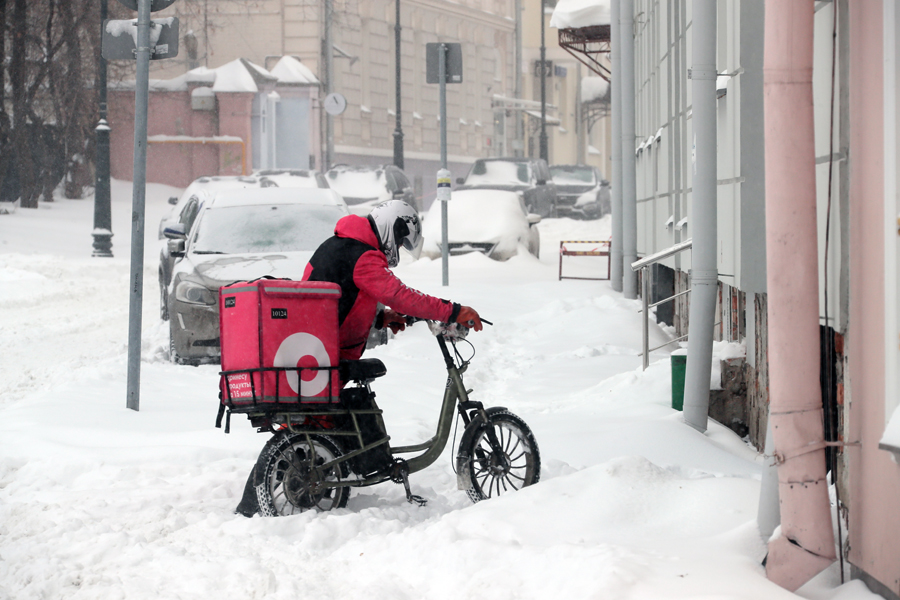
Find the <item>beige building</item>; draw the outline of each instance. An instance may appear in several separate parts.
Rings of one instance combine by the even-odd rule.
[[[539,0],[522,0],[522,77],[519,83],[527,107],[510,102],[516,96],[516,0],[402,0],[400,4],[401,44],[401,109],[405,167],[427,207],[433,199],[435,174],[440,162],[439,85],[426,83],[426,43],[453,42],[462,44],[463,83],[447,85],[448,159],[454,177],[463,175],[476,157],[524,154],[538,156],[540,78],[535,76],[540,55]],[[178,59],[152,63],[151,78],[172,78],[198,66],[215,68],[241,57],[270,70],[283,55],[297,56],[322,81],[326,81],[323,56],[324,2],[319,0],[181,0],[153,17],[179,16],[181,47]],[[332,32],[334,75],[332,89],[347,98],[346,112],[333,118],[333,163],[376,164],[392,162],[396,113],[395,18],[396,0],[334,0]],[[609,149],[606,118],[594,124],[590,135],[580,133],[581,112],[576,108],[580,77],[593,74],[557,45],[558,30],[549,27],[550,6],[545,9],[547,58],[551,63],[547,85],[548,119],[550,163],[590,162],[608,177]],[[322,169],[325,143],[324,85],[311,106],[315,120],[321,124],[320,144],[311,150],[310,165]],[[517,140],[516,116],[523,118],[523,141]]]

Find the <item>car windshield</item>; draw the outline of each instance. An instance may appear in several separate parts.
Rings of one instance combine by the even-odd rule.
[[[330,171],[327,176],[330,187],[346,198],[380,198],[385,196],[387,187],[385,173],[382,169],[373,171],[367,170],[346,170]]]
[[[502,185],[518,185],[529,184],[531,180],[531,166],[526,162],[490,161],[476,161],[466,179],[466,185],[479,185],[483,184]]]
[[[550,170],[554,182],[561,185],[586,184],[597,184],[596,180],[594,170],[588,167],[564,167],[552,166]]]
[[[294,204],[290,205],[271,205],[216,207],[208,209],[197,226],[191,250],[195,254],[227,254],[269,252],[313,251],[326,239],[332,235],[336,222],[344,215],[337,206],[327,206]]]

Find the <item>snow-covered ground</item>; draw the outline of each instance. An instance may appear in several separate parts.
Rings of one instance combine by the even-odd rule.
[[[874,598],[858,580],[840,586],[837,564],[792,595],[766,580],[761,563],[767,549],[755,526],[762,458],[731,431],[711,421],[707,434],[695,432],[670,405],[670,363],[667,352],[656,353],[648,371],[641,371],[639,304],[613,292],[606,281],[558,280],[558,240],[608,238],[610,221],[544,220],[541,259],[522,254],[502,264],[471,254],[450,259],[450,287],[441,287],[441,261],[404,259],[396,272],[412,287],[471,305],[496,325],[469,337],[478,352],[466,378],[476,400],[507,407],[532,426],[544,460],[541,482],[516,493],[474,505],[456,488],[449,446],[436,464],[411,478],[413,491],[430,499],[426,508],[407,504],[400,486],[385,484],[352,493],[347,509],[282,518],[244,518],[233,514],[248,471],[266,439],[237,417],[228,436],[214,426],[217,403],[217,367],[176,366],[166,361],[167,325],[158,318],[156,227],[175,188],[148,185],[140,411],[126,409],[126,376],[131,184],[115,181],[113,187],[114,259],[91,258],[92,200],[61,200],[0,218],[0,599],[352,599],[523,599],[798,598],[846,600]],[[383,358],[389,374],[374,384],[394,441],[403,445],[431,437],[446,377],[435,342],[419,324],[368,355]],[[588,258],[570,268],[599,269],[599,259]],[[654,327],[652,345],[665,341],[669,333]]]

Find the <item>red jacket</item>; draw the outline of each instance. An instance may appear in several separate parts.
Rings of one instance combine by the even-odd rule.
[[[348,215],[339,220],[335,228],[335,236],[323,242],[314,254],[304,272],[303,280],[335,282],[341,286],[342,292],[339,308],[341,359],[357,360],[363,353],[370,330],[376,319],[379,302],[402,314],[447,322],[453,322],[461,309],[458,304],[427,295],[406,286],[390,271],[385,255],[379,248],[378,238],[369,219],[355,215]]]

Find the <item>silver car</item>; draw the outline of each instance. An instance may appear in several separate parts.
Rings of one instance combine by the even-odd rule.
[[[176,260],[167,292],[167,306],[170,317],[170,359],[179,364],[196,364],[220,361],[218,302],[219,287],[238,281],[252,280],[265,276],[300,280],[309,259],[321,243],[331,236],[338,220],[349,213],[340,196],[331,189],[296,189],[271,187],[259,189],[220,191],[200,206],[193,227],[186,233],[179,224],[165,229],[170,253]]]
[[[179,197],[169,197],[169,202],[172,206],[162,218],[159,227],[159,239],[165,239],[164,230],[168,228],[189,232],[201,204],[221,190],[276,187],[295,188],[329,188],[323,174],[314,170],[292,169],[259,171],[249,176],[213,176],[201,177],[192,182]],[[160,249],[160,260],[158,274],[160,297],[160,317],[164,320],[168,320],[167,291],[175,260],[168,252],[168,244],[162,243]]]

